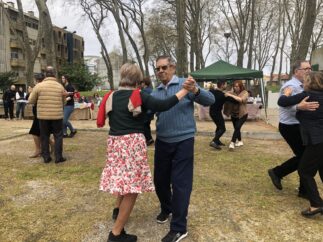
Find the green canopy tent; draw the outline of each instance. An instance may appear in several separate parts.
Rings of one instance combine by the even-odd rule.
[[[267,113],[265,96],[265,92],[263,79],[263,72],[261,71],[248,69],[232,65],[222,60],[220,60],[204,68],[191,73],[190,75],[199,82],[204,81],[209,81],[216,82],[220,80],[232,81],[237,80],[250,80],[259,78],[260,80],[261,94],[263,102],[265,109],[265,114],[267,119]]]

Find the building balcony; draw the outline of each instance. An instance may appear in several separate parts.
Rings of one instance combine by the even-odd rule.
[[[10,39],[10,48],[16,48],[21,49],[21,45],[19,41],[16,39]]]
[[[14,67],[25,67],[25,61],[21,59],[13,58],[11,58],[10,63],[11,66]]]

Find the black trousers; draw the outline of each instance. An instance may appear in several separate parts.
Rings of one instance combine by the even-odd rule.
[[[192,188],[193,178],[194,145],[194,138],[190,138],[179,142],[167,143],[157,139],[155,144],[154,177],[154,182],[156,190],[156,193],[160,202],[161,207],[161,211],[168,214],[172,212],[172,217],[170,225],[170,230],[178,232],[186,232],[187,228],[187,218],[188,210]]]
[[[305,148],[302,141],[299,124],[289,125],[281,123],[279,123],[279,131],[282,136],[288,144],[292,150],[295,155],[283,163],[281,165],[277,166],[273,169],[275,174],[279,177],[282,178],[293,172],[297,170],[300,162],[300,160],[304,152]],[[299,191],[302,193],[306,193],[302,179],[300,179]]]
[[[13,119],[14,117],[13,110],[14,112],[14,102],[9,102],[5,101],[4,104],[5,118],[8,118]]]
[[[215,137],[213,139],[214,142],[217,143],[219,142],[221,137],[225,132],[226,131],[225,122],[221,111],[218,112],[210,113],[210,115],[212,119],[216,126],[215,135]]]
[[[50,156],[49,147],[49,142],[50,134],[53,133],[55,144],[55,160],[58,161],[62,159],[63,143],[63,119],[58,119],[60,120],[39,120],[40,130],[40,136],[42,153],[42,157],[46,160],[51,157]]]
[[[233,135],[231,140],[232,142],[236,142],[236,140],[241,141],[241,129],[242,125],[246,122],[248,115],[247,113],[246,115],[245,115],[240,118],[231,117],[231,119],[234,129]]]
[[[299,164],[298,171],[299,174],[308,195],[311,207],[323,207],[323,201],[319,194],[316,182],[314,178],[317,172],[320,171],[320,176],[322,181],[323,175],[323,143],[315,145],[310,145],[306,146],[305,150]]]

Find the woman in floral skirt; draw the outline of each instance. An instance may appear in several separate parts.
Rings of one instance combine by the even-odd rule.
[[[98,127],[103,127],[105,116],[101,114],[107,114],[109,119],[109,135],[107,141],[107,156],[106,165],[102,173],[100,184],[100,190],[122,197],[117,218],[111,231],[108,238],[108,242],[123,241],[137,241],[137,236],[125,233],[124,227],[129,217],[139,193],[148,192],[153,192],[154,188],[150,171],[147,159],[147,148],[144,133],[144,128],[145,114],[147,110],[158,111],[166,111],[176,104],[186,95],[188,91],[183,89],[166,100],[162,100],[156,99],[145,92],[141,92],[137,88],[142,79],[142,74],[139,67],[135,64],[126,63],[121,67],[120,72],[121,78],[118,91],[107,93],[101,104],[98,116],[97,123]]]

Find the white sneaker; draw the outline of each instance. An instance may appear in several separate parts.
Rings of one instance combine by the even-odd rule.
[[[243,142],[241,141],[237,141],[235,144],[236,148],[237,147],[243,146]]]
[[[235,146],[234,142],[231,142],[229,146],[229,150],[233,150],[235,147]]]

